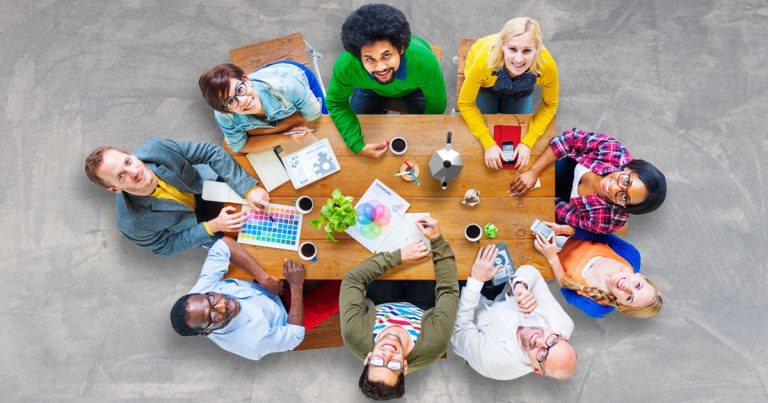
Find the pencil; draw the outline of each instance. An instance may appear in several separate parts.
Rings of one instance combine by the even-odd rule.
[[[281,134],[286,135],[291,135],[300,133],[304,130],[294,130],[292,131],[284,132]],[[314,129],[307,129],[308,132],[314,132]]]

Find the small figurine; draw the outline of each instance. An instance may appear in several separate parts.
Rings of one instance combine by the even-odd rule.
[[[479,203],[480,201],[480,194],[478,190],[474,189],[468,189],[465,193],[464,198],[461,203],[464,205],[469,205],[467,206],[473,207]]]
[[[492,239],[496,238],[498,230],[498,228],[494,225],[495,224],[489,223],[485,225],[485,233],[488,239]]]

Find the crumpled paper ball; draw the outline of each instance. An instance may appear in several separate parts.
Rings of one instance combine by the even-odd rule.
[[[485,233],[487,237],[487,238],[492,239],[496,238],[498,230],[498,229],[494,224],[490,223],[489,223],[485,225]]]
[[[465,193],[464,198],[461,203],[468,206],[473,207],[479,203],[480,201],[480,194],[478,190],[474,189],[468,189]]]

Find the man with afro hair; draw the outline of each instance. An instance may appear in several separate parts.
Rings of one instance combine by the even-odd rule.
[[[396,8],[382,4],[368,4],[357,9],[347,18],[342,27],[341,38],[345,50],[335,62],[332,78],[326,95],[326,105],[336,127],[347,145],[354,153],[373,158],[381,158],[386,152],[388,144],[384,141],[377,143],[366,143],[356,114],[382,114],[389,98],[403,98],[408,114],[443,114],[446,107],[446,95],[445,84],[439,63],[429,44],[421,38],[411,35],[409,24],[404,14]]]

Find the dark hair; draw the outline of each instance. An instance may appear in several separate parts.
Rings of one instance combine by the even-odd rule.
[[[343,47],[357,58],[361,58],[361,48],[380,40],[388,40],[400,53],[404,52],[410,41],[411,32],[408,21],[403,13],[394,7],[383,4],[369,4],[359,8],[349,15],[342,26],[341,37]]]
[[[207,104],[215,110],[220,112],[227,113],[228,111],[224,109],[224,101],[227,97],[230,86],[229,81],[231,78],[240,79],[245,75],[245,71],[239,66],[229,63],[224,63],[216,66],[204,72],[199,79],[199,86],[204,99]]]
[[[400,372],[396,383],[392,386],[387,385],[382,382],[372,382],[368,380],[368,365],[364,365],[363,371],[359,380],[359,386],[363,394],[367,397],[376,400],[388,400],[402,397],[405,391],[404,384],[404,373]]]
[[[103,162],[103,156],[106,151],[113,150],[126,154],[130,154],[128,152],[118,148],[107,146],[101,146],[92,151],[87,157],[85,161],[85,172],[89,180],[96,184],[106,188],[108,186],[102,179],[97,176],[96,172]]]
[[[173,329],[181,336],[193,336],[200,335],[202,332],[198,329],[194,329],[187,324],[186,310],[187,306],[187,300],[192,296],[202,294],[187,294],[178,299],[173,306],[170,313],[170,318]]]
[[[649,213],[657,209],[665,200],[667,188],[664,174],[651,164],[643,160],[635,159],[625,166],[634,172],[645,185],[648,191],[648,195],[643,202],[635,205],[627,205],[625,209],[629,214],[644,214]]]

